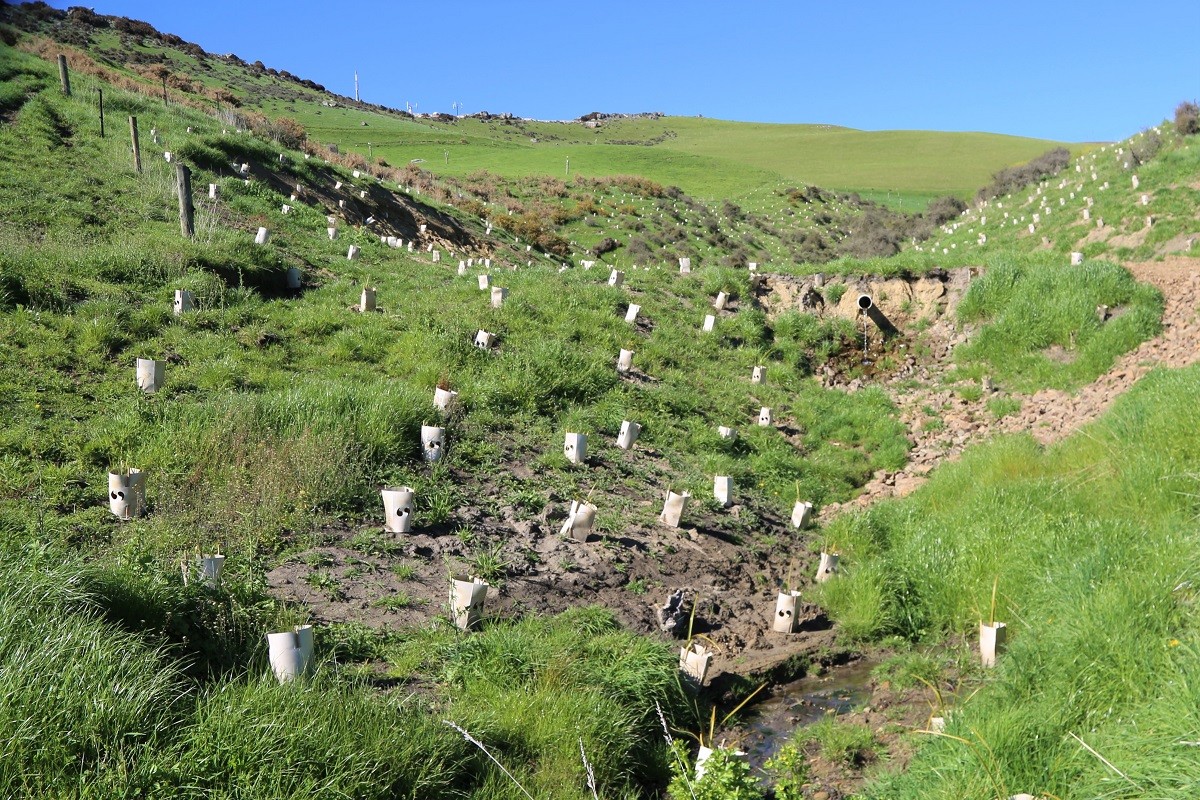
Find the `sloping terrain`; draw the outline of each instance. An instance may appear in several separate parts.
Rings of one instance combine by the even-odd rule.
[[[814,184],[842,193],[855,192],[915,211],[945,193],[966,197],[996,169],[1030,159],[1057,143],[990,134],[917,131],[864,132],[830,125],[767,125],[657,115],[590,114],[569,123],[539,122],[512,115],[519,109],[494,109],[458,119],[442,113],[415,116],[331,93],[313,82],[231,54],[217,55],[139,21],[93,14],[80,7],[65,15],[36,3],[12,10],[22,28],[88,52],[97,62],[130,78],[144,80],[153,92],[164,77],[172,92],[204,94],[210,107],[214,103],[296,120],[316,140],[373,160],[380,157],[397,166],[417,160],[436,173],[462,176],[485,170],[507,178],[577,174],[592,178],[635,174],[703,198],[742,201],[767,185]]]
[[[596,765],[602,796],[648,796],[667,783],[661,724],[703,731],[713,703],[729,708],[760,679],[780,680],[842,661],[884,639],[903,660],[917,641],[942,643],[921,679],[963,710],[959,741],[968,741],[975,707],[1002,708],[1003,692],[1025,692],[1015,667],[984,675],[961,636],[981,618],[986,586],[1003,586],[990,611],[1011,617],[1019,664],[1046,658],[1039,619],[1064,613],[1051,588],[1067,579],[1090,531],[1099,543],[1085,567],[1115,597],[1130,540],[1075,491],[1092,479],[1119,488],[1121,448],[1134,448],[1137,486],[1155,484],[1153,441],[1174,465],[1149,517],[1165,555],[1137,572],[1158,595],[1112,613],[1143,612],[1164,651],[1144,689],[1154,714],[1172,688],[1174,648],[1195,639],[1189,592],[1169,589],[1193,550],[1169,534],[1189,512],[1190,436],[1158,441],[1170,427],[1169,408],[1192,390],[1193,373],[1157,373],[1096,437],[1066,438],[1062,457],[1025,436],[972,447],[1008,430],[1055,442],[1096,417],[1151,367],[1190,364],[1197,334],[1195,263],[1185,257],[1125,268],[1091,256],[1069,265],[1069,237],[1043,250],[1006,226],[979,253],[959,243],[980,208],[946,224],[936,239],[889,261],[853,261],[851,245],[901,219],[852,195],[781,182],[720,203],[640,175],[547,177],[510,161],[511,175],[395,167],[334,151],[244,107],[271,86],[277,103],[331,102],[319,87],[168,40],[151,29],[34,6],[0,58],[0,337],[0,397],[14,412],[0,429],[0,516],[7,559],[0,713],[14,736],[0,755],[0,794],[68,795],[81,773],[99,796],[128,785],[143,796],[524,797],[487,757],[439,721],[459,722],[487,743],[537,797],[591,797],[580,749]],[[1143,191],[1173,200],[1175,225],[1194,214],[1198,198],[1185,190],[1196,138],[1167,139],[1139,168]],[[274,686],[263,633],[315,623],[321,672],[313,682]],[[648,141],[683,122],[639,117],[590,128],[502,119],[436,122],[505,131],[501,138],[618,136],[625,123]],[[1001,784],[1066,795],[1060,781],[1036,783],[1013,749],[944,784],[946,796],[984,796]],[[481,631],[458,633],[447,594],[451,574],[490,581]],[[110,514],[106,472],[146,471],[148,514],[123,522]],[[162,64],[168,50],[194,59],[196,76],[170,78],[166,103],[130,66]],[[676,670],[679,644],[711,647],[710,690],[697,693]],[[988,492],[993,484],[1006,512],[1036,505],[1002,560]],[[384,531],[381,488],[413,488],[412,531]],[[227,560],[220,589],[183,580],[195,555],[220,550]],[[72,42],[72,97],[59,91],[47,33]],[[780,590],[802,590],[796,634],[771,631]],[[180,235],[177,166],[191,171],[196,236]],[[895,706],[906,727],[885,732],[899,754],[907,745],[920,689]],[[1133,697],[1111,687],[1088,694],[1084,721]],[[351,113],[416,131],[433,123],[359,105]],[[564,527],[572,501],[598,508],[590,536]],[[142,393],[134,378],[138,358],[160,362],[162,385]],[[679,527],[659,518],[667,492],[691,494]],[[823,523],[797,530],[790,519],[795,501],[811,500]],[[93,673],[130,705],[83,700]],[[1094,668],[1084,644],[1070,635],[1071,675]],[[834,581],[815,583],[820,553],[842,554]],[[1023,570],[1041,587],[1029,610],[1013,594]],[[128,117],[139,119],[143,165],[133,168]],[[588,457],[572,464],[563,441],[586,433]],[[911,780],[947,772],[936,747]],[[1114,654],[1141,668],[1150,634],[1137,633],[1137,651]],[[103,87],[109,130],[99,137],[94,93]],[[1097,774],[1073,749],[1062,761],[1091,781]],[[423,457],[429,427],[444,435],[438,459]],[[1046,691],[1049,703],[1071,703],[1067,677]],[[71,677],[47,702],[41,674]],[[616,445],[625,421],[642,426],[631,448]],[[71,655],[86,641],[104,642],[74,668]],[[912,492],[931,470],[932,484],[897,504],[874,501]],[[1134,524],[1138,504],[1127,497],[1117,527]],[[855,780],[809,785],[807,794],[860,785]],[[1119,750],[1135,740],[1097,722]],[[188,291],[194,308],[171,312],[176,291]],[[1163,785],[1165,772],[1150,764],[1138,779]],[[715,496],[716,478],[731,479],[730,503]],[[1026,202],[1052,208],[1045,186]],[[458,392],[444,409],[433,405],[437,392]],[[669,135],[643,150],[683,146]],[[1059,761],[1038,745],[1039,769]],[[296,717],[325,722],[296,731]]]

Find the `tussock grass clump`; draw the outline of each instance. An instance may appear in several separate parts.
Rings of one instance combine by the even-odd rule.
[[[120,793],[128,774],[139,772],[144,753],[164,745],[182,710],[183,680],[178,672],[162,662],[163,653],[130,633],[119,632],[103,622],[87,595],[78,589],[79,571],[46,565],[34,570],[6,559],[0,565],[0,723],[5,733],[0,739],[0,795],[8,797],[57,797],[86,775],[95,794]]]
[[[977,336],[954,354],[963,372],[974,376],[986,371],[1019,391],[1044,387],[1072,388],[1095,379],[1112,365],[1117,356],[1158,332],[1163,299],[1155,288],[1137,283],[1125,269],[1104,261],[1086,261],[1082,266],[1070,266],[1057,261],[1011,256],[991,259],[987,271],[974,282],[958,306],[959,320],[984,324]],[[1111,319],[1102,322],[1094,311],[1101,304],[1117,311]]]

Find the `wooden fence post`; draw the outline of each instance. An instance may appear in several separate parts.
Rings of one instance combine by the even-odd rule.
[[[137,120],[136,116],[130,116],[129,119],[132,143],[132,147],[135,170],[140,174],[142,170]]]
[[[186,238],[193,238],[195,233],[194,226],[194,206],[191,191],[191,173],[189,168],[181,163],[176,163],[176,169],[181,233]]]
[[[71,93],[67,60],[65,54],[58,54],[58,63],[60,79],[63,94],[71,97]]]

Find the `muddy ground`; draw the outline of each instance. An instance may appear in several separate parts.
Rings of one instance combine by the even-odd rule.
[[[604,605],[629,629],[665,639],[687,638],[689,618],[679,618],[674,633],[664,632],[658,611],[673,592],[683,592],[683,609],[696,608],[691,633],[704,634],[717,652],[709,676],[719,703],[724,689],[762,681],[779,686],[807,674],[856,662],[862,655],[839,643],[830,622],[817,606],[800,604],[801,632],[786,635],[771,631],[777,590],[784,585],[811,586],[818,561],[820,541],[812,531],[796,531],[772,509],[753,504],[723,509],[694,500],[679,529],[656,523],[577,541],[559,532],[571,498],[554,496],[538,514],[504,505],[502,487],[482,485],[476,506],[456,511],[455,523],[404,534],[385,533],[377,519],[319,531],[319,543],[270,572],[267,581],[276,596],[305,606],[317,622],[358,622],[383,629],[448,623],[448,576],[475,571],[483,552],[503,577],[492,582],[484,619],[555,613],[582,603]],[[913,491],[939,463],[956,458],[966,446],[1002,433],[1025,430],[1044,443],[1058,440],[1100,415],[1112,401],[1155,365],[1181,367],[1200,359],[1200,258],[1171,257],[1164,262],[1128,265],[1135,276],[1161,288],[1167,300],[1162,333],[1127,355],[1097,381],[1073,394],[1047,390],[1023,397],[1020,413],[997,420],[986,413],[987,395],[967,403],[941,382],[955,346],[970,333],[954,325],[950,314],[971,275],[960,271],[905,295],[903,286],[863,279],[846,292],[873,291],[899,332],[874,355],[888,368],[850,376],[855,353],[817,376],[825,383],[853,390],[874,382],[892,394],[914,445],[908,466],[896,473],[877,473],[853,502],[822,509],[821,518]],[[880,744],[880,752],[859,763],[827,763],[811,745],[809,797],[831,800],[852,795],[878,758],[902,766],[913,749],[914,733],[928,727],[929,691],[900,691],[863,676],[850,707],[834,709],[844,720],[869,725]],[[646,464],[666,464],[656,452],[636,446],[633,451],[601,448],[592,456],[620,472],[645,474]],[[796,279],[767,280],[760,302],[772,314],[811,295]],[[531,453],[505,453],[517,479],[532,482]],[[804,725],[803,703],[788,705],[785,698],[780,713],[784,725]],[[617,487],[615,501],[641,502],[634,489]],[[921,425],[932,407],[946,424],[936,429]],[[735,742],[752,736],[748,727],[725,731]],[[953,693],[956,679],[947,675],[944,691]],[[466,474],[455,476],[467,484],[479,479]],[[917,335],[912,328],[917,319],[926,319]]]

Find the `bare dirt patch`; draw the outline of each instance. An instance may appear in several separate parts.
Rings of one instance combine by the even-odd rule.
[[[821,518],[827,518],[847,507],[863,508],[881,499],[909,494],[924,482],[926,473],[943,461],[956,458],[966,446],[1001,433],[1028,432],[1043,445],[1059,441],[1100,416],[1116,398],[1154,367],[1184,368],[1200,359],[1200,258],[1172,256],[1161,261],[1125,264],[1137,280],[1153,284],[1164,294],[1163,332],[1119,359],[1111,369],[1094,382],[1074,392],[1046,389],[1030,395],[1010,395],[1021,402],[1021,410],[997,420],[989,413],[985,403],[994,396],[986,392],[979,400],[969,402],[955,395],[951,389],[923,386],[911,389],[895,383],[888,387],[914,442],[909,463],[901,472],[877,472],[858,497],[844,506],[830,505],[822,509]],[[948,362],[923,368],[932,375],[948,366]]]

